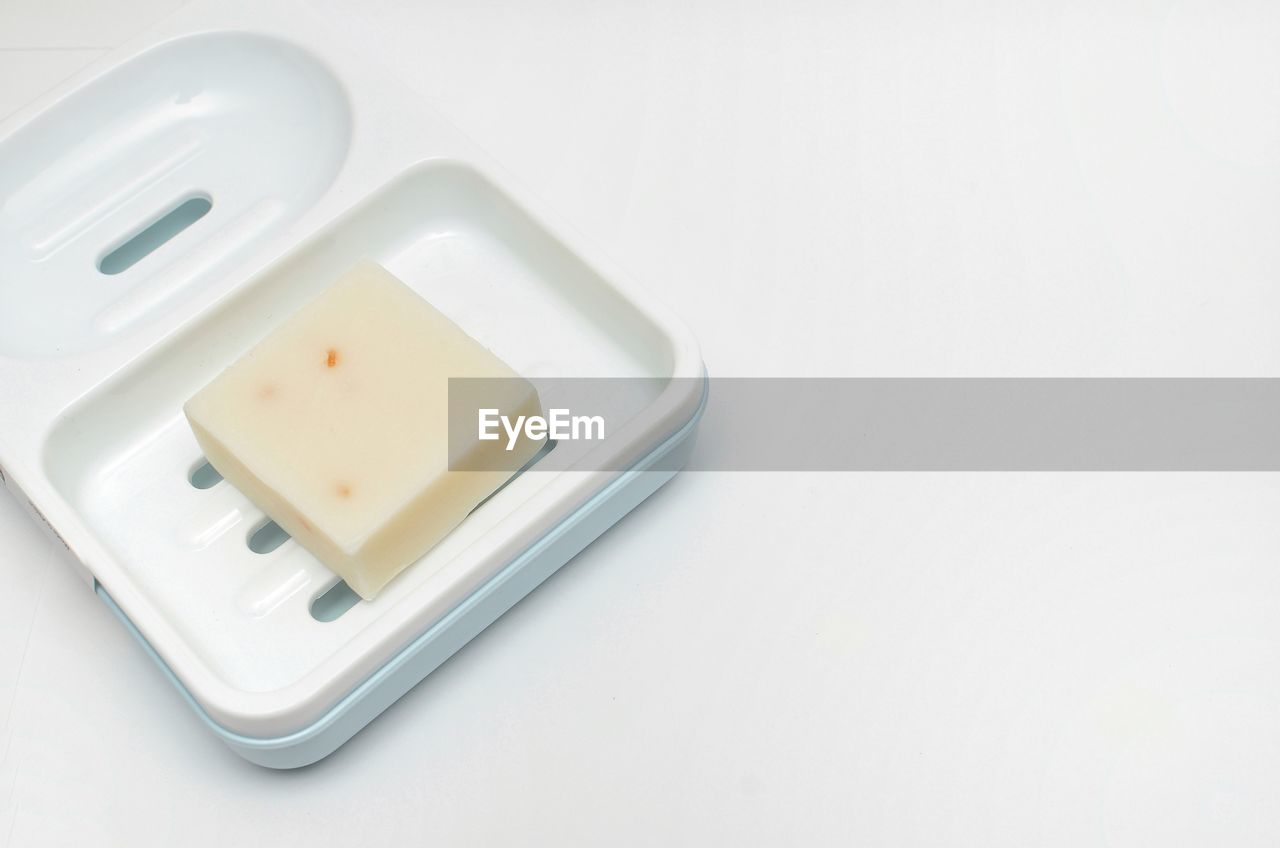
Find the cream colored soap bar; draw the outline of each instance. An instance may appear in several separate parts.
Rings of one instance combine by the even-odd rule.
[[[536,415],[541,412],[536,391],[494,355],[379,265],[367,262],[352,269],[189,400],[183,409],[210,464],[360,595],[368,600],[460,523],[474,507],[513,474],[511,470],[455,471],[448,468],[448,378],[453,377],[509,378],[504,414]],[[502,468],[516,469],[535,454],[542,442],[525,438],[502,459]],[[505,451],[506,441],[475,441],[472,452]]]

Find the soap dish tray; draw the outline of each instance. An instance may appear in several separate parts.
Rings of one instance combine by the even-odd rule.
[[[82,575],[214,733],[245,758],[268,767],[293,768],[324,758],[672,476],[687,456],[705,402],[706,380],[696,342],[681,323],[637,288],[471,142],[305,13],[247,3],[196,2],[0,124],[0,480],[68,550]],[[653,388],[642,409],[578,466],[532,465],[477,508],[459,527],[370,601],[362,601],[205,463],[180,409],[184,401],[349,267],[365,259],[380,263],[511,366],[529,378],[633,378]]]

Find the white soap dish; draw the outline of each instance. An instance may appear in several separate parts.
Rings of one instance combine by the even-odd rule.
[[[86,578],[215,733],[253,762],[276,767],[302,766],[327,755],[671,476],[690,446],[704,400],[703,366],[694,340],[677,320],[621,281],[619,273],[510,180],[476,146],[343,49],[337,37],[285,10],[209,2],[186,7],[158,27],[0,125],[0,471],[6,484],[73,553]],[[519,372],[531,377],[644,377],[657,386],[648,405],[589,467],[628,469],[540,471],[536,461],[370,603],[360,600],[204,463],[180,410],[189,395],[361,258],[380,262]]]

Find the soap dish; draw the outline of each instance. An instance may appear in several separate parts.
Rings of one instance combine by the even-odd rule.
[[[641,292],[458,132],[342,46],[340,38],[286,9],[210,2],[191,4],[0,125],[0,480],[71,553],[83,576],[212,731],[255,764],[283,768],[305,765],[329,754],[674,474],[689,451],[705,399],[705,376],[696,343],[680,322]],[[372,601],[362,601],[205,463],[180,410],[185,400],[350,266],[363,259],[378,262],[526,377],[627,377],[656,386],[644,409],[589,467],[541,470],[536,460]]]

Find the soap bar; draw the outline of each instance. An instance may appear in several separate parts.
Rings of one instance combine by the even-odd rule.
[[[350,270],[196,394],[183,409],[208,462],[280,526],[365,599],[372,599],[386,584],[457,526],[477,504],[500,487],[545,441],[524,437],[490,470],[451,470],[448,464],[448,378],[501,378],[503,415],[540,415],[537,391],[497,357],[381,266],[367,261]],[[477,439],[471,453],[507,450],[506,442]]]

